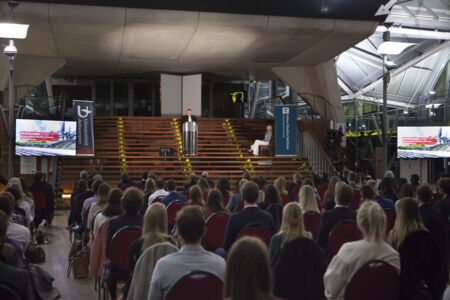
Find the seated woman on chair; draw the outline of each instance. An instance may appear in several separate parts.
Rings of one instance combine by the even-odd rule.
[[[267,125],[266,128],[266,133],[264,137],[264,140],[255,140],[255,141],[250,147],[249,152],[253,152],[254,155],[257,156],[259,155],[259,146],[262,145],[269,145],[272,137],[272,127],[271,125]]]

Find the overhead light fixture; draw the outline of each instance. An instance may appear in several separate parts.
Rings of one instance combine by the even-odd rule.
[[[407,48],[416,44],[412,43],[408,43],[398,42],[385,41],[387,42],[384,42],[378,47],[377,52],[380,54],[393,55],[397,55],[401,53]]]
[[[403,114],[408,115],[409,111],[408,113],[408,109],[404,109]]]
[[[426,110],[427,109],[431,109],[438,108],[443,105],[440,103],[437,104],[429,104],[425,105]]]
[[[28,24],[3,23],[0,23],[0,38],[15,39],[25,39],[27,35],[27,33],[29,26]]]
[[[14,44],[14,41],[12,40],[10,40],[9,43],[4,49],[3,53],[7,55],[8,56],[13,56],[17,54],[17,49]]]
[[[434,95],[437,93],[433,90],[432,89],[429,93],[429,95]]]

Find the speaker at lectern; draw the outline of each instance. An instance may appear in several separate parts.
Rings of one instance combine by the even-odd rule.
[[[196,117],[192,116],[192,112],[189,108],[187,111],[187,115],[183,116],[182,123],[182,134],[183,152],[185,155],[192,156],[197,156],[197,149],[198,129],[198,125]]]

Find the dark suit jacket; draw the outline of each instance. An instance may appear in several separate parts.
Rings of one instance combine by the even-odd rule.
[[[445,224],[447,224],[449,215],[450,215],[450,195],[446,195],[445,197],[438,201],[436,203],[434,207],[435,207],[441,212],[441,216]]]
[[[118,216],[111,219],[110,218],[109,224],[107,230],[107,246],[106,251],[108,258],[109,256],[111,239],[117,231],[123,227],[131,225],[142,227],[143,221],[143,216],[141,215],[134,215],[126,213],[123,214]]]
[[[223,248],[227,251],[229,250],[236,239],[241,230],[247,225],[255,222],[259,222],[267,226],[271,231],[273,235],[275,232],[275,227],[273,218],[271,214],[263,210],[258,207],[248,207],[237,213],[232,214],[229,219],[226,228],[225,238]]]
[[[182,119],[181,125],[182,124],[186,122],[188,122],[188,116],[186,115],[184,115]],[[197,119],[194,115],[191,115],[192,122],[198,122]]]
[[[356,212],[345,207],[337,207],[323,213],[320,223],[318,231],[317,244],[324,250],[328,249],[327,248],[329,235],[331,231],[337,223],[343,220],[347,219],[356,220]]]

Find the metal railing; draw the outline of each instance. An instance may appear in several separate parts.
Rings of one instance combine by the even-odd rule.
[[[298,152],[300,156],[307,158],[311,166],[316,173],[322,173],[333,174],[334,168],[330,160],[318,142],[309,132],[305,131],[298,131]]]

